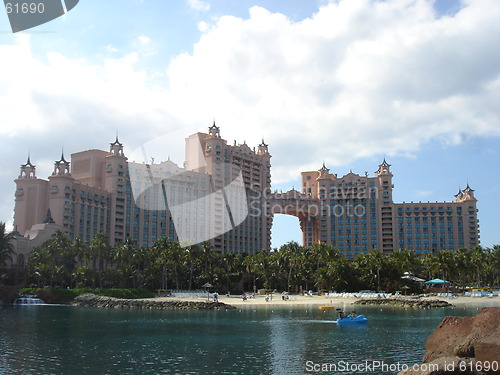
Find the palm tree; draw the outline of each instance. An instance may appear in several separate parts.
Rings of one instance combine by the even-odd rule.
[[[342,291],[348,289],[351,281],[352,281],[353,271],[351,263],[343,256],[338,256],[338,257],[322,266],[318,271],[318,279],[322,284],[326,286],[331,290]]]
[[[72,242],[73,249],[78,261],[78,265],[81,267],[83,266],[83,262],[86,261],[87,253],[87,243],[86,243],[79,237]],[[87,265],[88,267],[88,262]]]
[[[429,280],[433,279],[436,277],[439,270],[439,264],[437,259],[437,255],[429,253],[425,255],[425,256],[422,260],[422,264]]]
[[[316,261],[314,273],[315,284],[317,285],[319,290],[328,285],[323,285],[329,281],[333,271],[336,267],[341,256],[337,249],[336,249],[330,245],[327,245],[323,243],[313,243],[311,250],[311,255]],[[330,288],[333,285],[329,285]]]
[[[236,255],[236,254],[231,252],[227,252],[223,254],[221,259],[220,259],[222,267],[221,267],[225,272],[221,275],[221,279],[225,277],[226,283],[226,291],[230,291],[231,276],[236,273],[237,266],[242,262],[241,258],[243,258],[241,254]]]
[[[417,258],[413,251],[409,249],[399,249],[392,252],[389,256],[393,261],[400,274],[401,273],[408,272],[408,273],[415,274],[418,268],[419,263]]]
[[[465,287],[469,278],[471,271],[471,253],[468,249],[464,248],[459,248],[455,255],[454,254],[455,260],[455,270],[458,274],[460,281],[462,287]]]
[[[207,281],[213,283],[215,282],[214,277],[214,265],[216,261],[217,257],[217,253],[214,252],[211,245],[207,240],[201,245],[200,252],[201,259],[203,262],[203,270],[200,276],[201,280],[199,280],[203,283]]]
[[[472,249],[471,254],[470,261],[473,268],[474,269],[476,278],[475,279],[477,286],[481,286],[483,277],[482,279],[485,263],[485,255],[484,251],[481,246],[476,246]]]
[[[367,255],[368,266],[371,272],[376,271],[377,283],[377,291],[380,291],[381,287],[380,280],[380,272],[384,264],[384,257],[381,252],[377,249],[372,249]]]
[[[162,272],[161,277],[161,289],[168,289],[168,266],[170,262],[170,258],[168,253],[169,247],[169,242],[166,237],[162,237],[156,241],[151,250],[155,252],[156,256],[157,256],[156,261],[161,267]]]
[[[297,242],[293,241],[288,243],[281,246],[278,253],[282,258],[284,262],[288,267],[287,288],[286,288],[289,292],[293,282],[292,279],[293,278],[297,279],[296,275],[301,275],[304,269],[306,258],[306,248],[302,247]]]
[[[103,287],[102,286],[102,273],[108,261],[112,260],[112,255],[111,248],[107,242],[106,234],[102,233],[99,233],[94,236],[89,245],[89,254],[93,261],[93,268],[97,270],[98,274],[98,278],[99,288]]]
[[[192,290],[193,280],[194,276],[194,272],[197,261],[198,262],[201,250],[199,246],[197,244],[188,246],[184,249],[185,261],[189,268],[189,273],[188,290]]]
[[[489,276],[490,285],[500,285],[500,245],[494,245],[493,248],[487,249],[486,266],[485,270]]]
[[[5,266],[7,260],[12,260],[12,256],[15,254],[13,245],[11,241],[14,237],[14,232],[6,233],[6,225],[4,222],[0,222],[0,265]]]
[[[450,278],[452,270],[455,268],[455,257],[454,253],[448,250],[444,250],[446,251],[441,251],[436,254],[436,264],[438,268],[441,273],[441,277],[446,280]]]
[[[132,280],[134,276],[133,258],[138,249],[133,239],[127,238],[126,240],[118,244],[114,249],[114,255],[113,259],[121,273],[123,278],[122,281],[124,287],[127,287],[128,281]]]

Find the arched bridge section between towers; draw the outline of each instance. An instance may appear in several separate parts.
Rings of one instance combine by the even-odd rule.
[[[295,190],[292,190],[284,193],[275,193],[271,194],[270,205],[270,210],[271,214],[285,214],[299,217],[317,217],[321,215],[319,200],[314,198],[309,195],[301,193]]]
[[[310,195],[301,193],[295,190],[291,190],[284,193],[272,192],[269,202],[269,210],[272,215],[279,214],[284,214],[294,216],[299,219],[300,227],[303,234],[304,244],[317,242],[319,239],[318,222],[321,215],[321,209],[319,200],[314,198]]]

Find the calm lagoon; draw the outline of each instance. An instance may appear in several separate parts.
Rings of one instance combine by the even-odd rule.
[[[46,375],[72,374],[245,374],[307,374],[325,364],[338,371],[318,372],[325,374],[395,374],[381,369],[363,371],[362,365],[382,362],[386,364],[412,365],[420,361],[424,354],[424,343],[445,315],[470,316],[478,312],[478,308],[453,308],[428,310],[372,307],[360,307],[355,309],[369,318],[369,325],[361,327],[345,327],[334,324],[335,313],[331,311],[321,312],[314,306],[277,307],[273,306],[227,311],[191,311],[125,310],[59,306],[26,306],[17,308],[6,307],[0,308],[0,374]]]

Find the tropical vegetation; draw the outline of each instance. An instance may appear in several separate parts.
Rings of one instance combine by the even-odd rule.
[[[14,248],[12,242],[13,237],[13,233],[6,233],[6,225],[4,222],[0,222],[0,267],[5,266],[7,261],[8,260],[12,260],[12,256],[14,255]]]
[[[415,291],[419,290],[418,284],[400,277],[406,273],[430,279],[439,277],[448,280],[461,287],[477,285],[500,285],[500,245],[485,249],[477,246],[472,249],[459,249],[455,252],[444,251],[420,257],[407,249],[397,250],[385,256],[376,248],[351,260],[344,257],[334,247],[323,244],[315,244],[311,247],[304,247],[295,242],[290,242],[273,251],[262,251],[251,255],[214,252],[209,243],[183,247],[177,242],[161,238],[149,250],[128,239],[112,247],[108,245],[104,234],[97,234],[89,244],[77,239],[72,241],[60,231],[47,242],[32,252],[28,260],[28,282],[35,287],[86,288],[124,288],[156,290],[166,290],[199,289],[208,282],[221,292],[230,291],[234,292],[253,291],[261,289],[295,292],[313,290],[356,291],[364,289],[389,291],[393,292],[405,285]]]

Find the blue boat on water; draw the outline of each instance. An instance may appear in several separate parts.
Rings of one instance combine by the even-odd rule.
[[[336,322],[337,322],[337,325],[359,325],[366,324],[368,323],[368,319],[363,315],[359,315],[355,316],[350,316],[342,318],[338,318]]]

